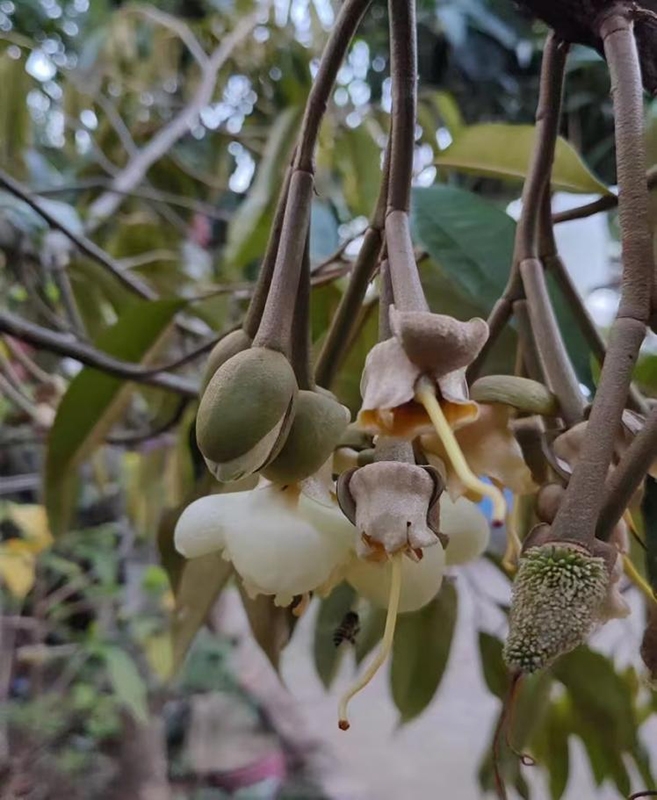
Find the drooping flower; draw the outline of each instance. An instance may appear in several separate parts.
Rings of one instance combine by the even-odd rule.
[[[357,420],[363,429],[375,434],[408,438],[432,431],[433,425],[423,405],[416,400],[416,385],[421,376],[426,376],[435,384],[444,412],[453,428],[474,420],[478,413],[476,404],[469,400],[465,375],[465,370],[482,348],[488,336],[488,327],[484,320],[476,318],[464,323],[449,316],[420,311],[412,312],[399,312],[394,305],[389,308],[390,326],[394,336],[373,347],[367,358],[361,383],[362,405]]]
[[[249,595],[272,595],[278,605],[289,605],[294,597],[319,589],[330,581],[336,571],[348,561],[353,545],[353,528],[336,507],[327,507],[301,494],[294,488],[284,490],[271,484],[245,492],[211,495],[195,501],[181,515],[175,530],[175,547],[188,559],[219,551],[233,564]]]
[[[360,426],[369,433],[410,439],[433,432],[443,445],[448,461],[475,498],[490,497],[493,503],[495,524],[503,525],[506,510],[504,497],[497,487],[482,482],[471,469],[454,436],[454,430],[473,422],[479,414],[478,405],[469,398],[466,380],[466,369],[480,351],[488,336],[488,325],[478,317],[465,323],[448,316],[422,311],[399,312],[392,304],[389,309],[389,320],[392,337],[376,345],[368,354],[361,384],[363,403],[357,419]]]

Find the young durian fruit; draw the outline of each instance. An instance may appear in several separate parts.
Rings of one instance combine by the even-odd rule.
[[[217,480],[224,482],[233,481],[259,471],[276,457],[282,448],[292,423],[298,388],[293,368],[282,353],[262,347],[252,347],[231,357],[215,372],[202,397],[197,416],[196,431],[198,445],[210,471]]]
[[[606,601],[611,590],[612,572],[617,556],[615,548],[597,540],[590,549],[576,542],[550,540],[550,526],[543,524],[533,530],[522,554],[514,583],[511,609],[509,617],[509,633],[504,650],[504,658],[511,670],[530,673],[546,668],[559,657],[581,644],[605,618]]]

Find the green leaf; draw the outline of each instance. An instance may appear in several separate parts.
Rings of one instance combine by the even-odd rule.
[[[173,672],[178,671],[194,638],[206,619],[219,594],[225,586],[232,573],[232,565],[217,552],[190,560],[184,565],[178,581],[174,619],[172,625],[173,657]]]
[[[568,782],[570,766],[569,745],[569,732],[568,718],[564,711],[564,703],[558,702],[551,705],[533,743],[533,748],[538,761],[548,771],[551,800],[559,800],[565,792]]]
[[[480,632],[478,637],[481,663],[484,680],[489,691],[501,700],[505,700],[510,682],[509,674],[503,659],[503,644],[501,640],[485,632]]]
[[[149,717],[146,686],[140,674],[134,661],[127,652],[118,647],[108,647],[102,649],[101,654],[104,659],[109,679],[116,697],[126,710],[132,714],[137,721],[143,724],[147,723]]]
[[[408,722],[424,711],[434,697],[447,666],[457,615],[457,592],[452,582],[445,582],[438,596],[423,608],[415,612],[400,615],[397,624],[393,648],[391,671],[391,686],[393,699],[400,712],[402,722]]]
[[[367,126],[363,124],[354,129],[344,128],[336,144],[335,154],[337,165],[342,174],[344,195],[351,211],[354,215],[369,216],[372,212],[376,203],[382,176],[380,148],[374,140]]]
[[[386,610],[368,603],[364,610],[359,610],[360,620],[360,631],[356,641],[355,655],[356,657],[356,664],[360,665],[365,658],[369,655],[382,639],[385,626],[386,616]]]
[[[328,689],[334,679],[341,657],[344,652],[344,647],[336,647],[333,640],[335,630],[341,623],[344,617],[352,608],[356,595],[355,591],[348,583],[343,582],[331,592],[329,596],[321,602],[315,626],[313,648],[314,661],[316,670],[324,686]]]
[[[269,233],[269,229],[277,196],[282,184],[283,172],[288,163],[288,156],[295,139],[295,131],[299,120],[300,108],[292,107],[279,114],[271,130],[264,153],[258,167],[257,175],[245,201],[240,205],[229,226],[224,257],[225,269],[232,270],[240,269],[261,255],[264,251]]]
[[[515,125],[499,123],[472,125],[461,130],[452,145],[437,157],[435,162],[438,166],[453,168],[463,172],[498,178],[525,179],[535,141],[535,127],[530,125]],[[611,195],[609,188],[594,176],[570,144],[560,137],[557,146],[552,178],[553,188],[576,193],[592,193]]]
[[[92,368],[84,368],[72,381],[58,408],[55,420],[48,439],[45,467],[44,486],[45,503],[52,533],[57,536],[67,529],[75,497],[76,468],[98,445],[122,411],[128,399],[131,383]],[[126,311],[114,326],[104,332],[95,343],[98,349],[123,360],[138,363],[147,358],[184,302],[176,300],[160,300],[137,303]]]
[[[280,654],[288,642],[297,620],[289,608],[282,608],[274,604],[274,600],[272,596],[259,595],[254,599],[250,598],[240,583],[239,588],[241,597],[254,638],[265,654],[276,671],[278,671],[280,660]]]

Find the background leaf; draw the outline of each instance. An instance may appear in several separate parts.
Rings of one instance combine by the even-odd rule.
[[[457,615],[457,592],[452,582],[446,581],[437,597],[423,608],[415,612],[399,615],[393,648],[391,671],[391,684],[393,700],[400,712],[402,722],[408,722],[421,713],[433,699],[447,666]]]
[[[454,168],[460,171],[491,177],[525,179],[535,139],[535,127],[531,125],[514,125],[499,123],[472,125],[460,130],[454,142],[435,159],[438,166]],[[581,159],[573,147],[560,137],[557,144],[552,180],[553,188],[576,193],[596,193],[606,195],[611,194],[607,186],[596,178]]]
[[[134,661],[129,654],[119,647],[107,647],[102,650],[102,656],[105,661],[108,676],[116,696],[126,710],[134,716],[137,721],[143,724],[147,723],[149,717],[146,686],[140,674]]]
[[[265,654],[274,668],[278,671],[281,652],[289,640],[297,620],[290,609],[276,606],[272,596],[259,595],[254,599],[250,598],[240,583],[239,590],[254,638]]]
[[[352,609],[356,596],[355,590],[347,583],[343,582],[331,592],[327,598],[321,601],[314,632],[313,653],[316,670],[324,686],[328,689],[334,679],[341,657],[345,651],[345,646],[336,647],[333,640],[335,630],[341,623],[346,613]]]
[[[189,560],[185,563],[180,576],[176,593],[175,613],[172,625],[173,659],[173,670],[178,671],[196,634],[205,621],[211,608],[232,574],[232,565],[217,552],[208,555]]]
[[[131,386],[129,382],[91,368],[84,368],[70,384],[59,405],[54,423],[48,438],[44,480],[44,496],[51,532],[56,536],[66,531],[74,498],[76,468],[101,441],[122,410],[127,400],[126,390]],[[102,334],[95,343],[99,349],[123,360],[137,363],[145,359],[169,325],[174,315],[184,304],[180,300],[160,300],[136,303],[121,316],[116,324]]]

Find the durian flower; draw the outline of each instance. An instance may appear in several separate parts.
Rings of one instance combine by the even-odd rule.
[[[493,502],[495,524],[503,525],[507,507],[503,495],[497,487],[481,482],[471,468],[454,435],[454,431],[477,420],[479,412],[478,404],[469,398],[466,380],[466,368],[476,358],[488,336],[488,325],[479,317],[463,323],[449,316],[422,311],[399,312],[392,304],[389,309],[389,320],[392,337],[376,345],[368,354],[361,383],[363,403],[357,419],[360,426],[370,433],[412,440],[420,435],[434,433],[442,444],[450,465],[461,481],[478,500],[487,495]]]
[[[340,477],[338,484],[338,498],[345,515],[354,522],[359,535],[357,556],[347,566],[344,575],[358,593],[387,609],[385,630],[379,651],[367,669],[341,699],[339,706],[339,728],[349,729],[348,706],[351,699],[366,686],[389,656],[393,643],[397,614],[417,610],[432,600],[440,589],[452,545],[453,563],[462,563],[481,554],[488,541],[488,524],[483,515],[467,500],[458,500],[462,507],[458,510],[449,498],[440,496],[442,485],[432,469],[403,461],[382,460],[357,469]]]
[[[444,413],[452,427],[456,428],[475,419],[478,413],[477,404],[469,400],[465,375],[466,368],[476,358],[488,336],[488,327],[484,320],[476,318],[464,323],[449,316],[424,312],[400,312],[391,304],[389,314],[392,337],[374,346],[367,357],[361,383],[362,406],[357,419],[361,427],[371,433],[413,439],[416,435],[433,431],[433,425],[423,405],[416,400],[416,385],[421,376],[427,376],[436,386]]]
[[[311,592],[330,584],[339,569],[348,561],[353,547],[354,529],[336,507],[326,506],[308,497],[292,487],[284,490],[272,484],[249,491],[211,495],[195,501],[183,512],[176,526],[174,538],[176,547],[186,558],[196,558],[219,550],[225,559],[231,562],[250,595],[264,594],[273,596],[276,604],[283,606],[289,605],[295,596]]]

